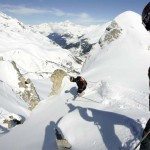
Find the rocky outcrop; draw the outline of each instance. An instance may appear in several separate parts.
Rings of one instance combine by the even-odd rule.
[[[23,121],[22,121],[20,116],[19,116],[15,114],[15,116],[17,116],[17,118],[12,115],[5,117],[6,118],[1,120],[3,120],[3,124],[7,127],[6,128],[10,129],[10,128],[14,127],[19,124],[23,124]],[[19,119],[18,120],[18,118],[19,118]]]
[[[70,34],[64,34],[62,35],[58,33],[52,33],[47,37],[50,39],[55,43],[62,47],[62,48],[67,49],[75,48],[79,48],[80,44],[80,42],[76,40],[73,41],[75,42],[68,42],[68,39],[73,39],[73,36]]]
[[[89,52],[92,48],[93,44],[91,44],[89,43],[87,38],[83,39],[82,38],[80,43],[81,43],[82,54],[85,54]]]
[[[73,48],[75,49],[77,49],[81,48],[81,55],[83,55],[89,52],[92,48],[92,46],[94,45],[89,43],[87,38],[84,38],[84,36],[75,37],[72,35],[68,33],[69,34],[67,34],[52,33],[48,35],[48,38],[52,40],[52,41],[60,46],[65,49],[69,49],[68,50]]]
[[[102,48],[114,41],[116,39],[118,39],[122,32],[122,29],[121,29],[116,21],[112,21],[110,25],[106,28],[104,35],[100,38],[99,43],[100,47]]]
[[[50,78],[53,83],[50,95],[55,95],[59,93],[60,91],[62,82],[64,77],[67,76],[67,73],[64,71],[60,69],[58,69],[54,71]]]
[[[28,103],[29,107],[30,111],[31,110],[37,105],[39,101],[39,97],[37,93],[33,84],[29,78],[26,79],[20,72],[16,65],[17,64],[13,61],[11,62],[14,68],[17,72],[18,76],[18,85],[20,89],[19,94],[24,101]]]

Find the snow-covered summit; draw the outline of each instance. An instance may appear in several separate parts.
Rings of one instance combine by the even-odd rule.
[[[26,28],[24,24],[16,19],[12,18],[9,16],[8,16],[5,14],[1,12],[0,13],[0,30],[12,30],[16,32]]]
[[[9,19],[13,19],[11,17],[7,15],[2,12],[0,12],[0,17],[8,20]]]
[[[32,29],[38,31],[43,34],[48,36],[51,33],[58,32],[56,33],[64,34],[69,33],[77,36],[80,35],[78,36],[82,35],[86,27],[85,26],[77,25],[67,20],[67,21],[56,23],[45,23],[38,25],[34,25],[30,27],[34,28]]]
[[[148,84],[147,71],[150,64],[150,55],[149,51],[150,41],[150,34],[147,32],[142,24],[140,15],[130,11],[121,14],[113,20],[109,26],[106,29],[99,41],[99,46],[93,51],[91,51],[89,57],[84,66],[83,70],[88,71],[92,76],[95,74],[99,73],[100,75],[99,79],[109,80],[116,84],[120,84],[120,85],[129,87],[135,89],[148,91]],[[91,71],[92,68],[92,73]]]
[[[136,28],[140,29],[138,28],[143,28],[141,16],[138,14],[132,11],[128,11],[124,12],[117,16],[115,19],[121,26],[125,28],[129,27],[129,26],[138,29]]]

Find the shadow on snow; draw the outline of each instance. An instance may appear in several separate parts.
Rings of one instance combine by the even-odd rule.
[[[69,108],[69,112],[71,112],[75,110],[76,109],[78,109],[80,115],[83,119],[87,121],[92,122],[96,125],[102,137],[103,141],[105,145],[108,150],[112,150],[112,148],[116,150],[121,148],[124,149],[128,149],[132,147],[132,142],[140,138],[141,133],[142,129],[142,126],[134,120],[126,116],[119,114],[111,112],[103,111],[90,108],[84,108],[72,105],[71,103],[67,104],[67,105]],[[125,143],[124,147],[122,147],[122,144],[120,140],[116,134],[114,129],[115,125],[120,125],[125,126],[129,129],[132,134],[134,138],[131,141],[131,139]],[[87,112],[87,111],[91,111],[92,115],[89,116]],[[122,131],[122,134],[124,134],[124,131]]]

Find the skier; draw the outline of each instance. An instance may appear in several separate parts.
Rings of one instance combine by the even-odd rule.
[[[142,22],[145,27],[149,32],[150,28],[150,2],[149,2],[144,9],[142,13]]]
[[[81,96],[82,95],[84,90],[86,89],[87,83],[85,79],[83,77],[79,76],[78,76],[75,78],[71,76],[70,79],[71,82],[76,82],[76,83],[78,87],[77,94]]]
[[[140,150],[150,150],[150,136],[149,131],[150,133],[150,119],[149,119],[143,132],[143,136],[142,136],[144,139],[141,143]],[[144,137],[145,137],[146,138],[144,138]]]

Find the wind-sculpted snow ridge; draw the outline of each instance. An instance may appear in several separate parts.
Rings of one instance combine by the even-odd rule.
[[[85,71],[87,76],[92,76],[96,74],[99,74],[99,78],[98,76],[94,79],[97,80],[104,80],[112,82],[110,83],[112,84],[121,85],[125,87],[136,89],[142,91],[148,92],[148,80],[147,73],[150,62],[149,57],[150,59],[150,54],[148,50],[149,44],[150,46],[150,41],[147,39],[150,39],[150,35],[145,29],[141,22],[140,17],[139,15],[134,13],[135,12],[126,12],[122,14],[115,18],[115,20],[118,25],[122,30],[122,32],[117,39],[115,39],[110,43],[104,44],[106,45],[102,48],[97,46],[95,50],[91,51],[87,60],[82,69],[83,73]]]

